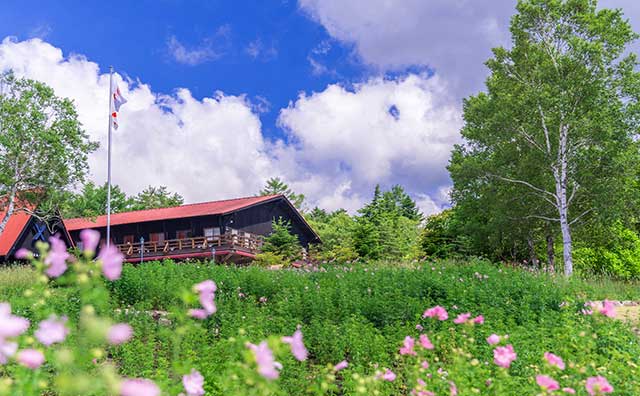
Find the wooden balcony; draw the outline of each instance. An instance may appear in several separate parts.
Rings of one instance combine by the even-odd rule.
[[[137,262],[167,258],[177,259],[210,257],[215,253],[216,259],[222,262],[234,262],[239,263],[250,261],[261,249],[264,237],[254,234],[245,233],[241,235],[227,234],[207,237],[203,236],[168,240],[160,242],[129,243],[115,245],[125,257],[126,262]]]

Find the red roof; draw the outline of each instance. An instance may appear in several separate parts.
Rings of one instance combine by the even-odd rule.
[[[262,196],[241,198],[183,205],[175,207],[143,210],[111,214],[111,225],[118,225],[145,222],[171,219],[184,218],[208,215],[216,215],[229,213],[282,196],[283,195],[271,195],[267,196]],[[102,215],[94,219],[90,218],[80,218],[68,219],[63,222],[68,231],[81,230],[79,229],[106,227],[106,215]]]
[[[6,256],[14,245],[31,217],[31,215],[21,210],[13,212],[4,230],[0,235],[0,256]],[[0,208],[0,222],[4,219],[6,212],[6,207]],[[28,209],[33,210],[33,207]]]

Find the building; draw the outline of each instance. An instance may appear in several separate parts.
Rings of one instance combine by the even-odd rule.
[[[319,238],[300,213],[284,195],[270,195],[183,205],[175,207],[125,212],[111,215],[111,240],[125,256],[127,262],[138,262],[168,258],[175,259],[198,258],[215,256],[218,262],[244,263],[252,260],[260,251],[264,237],[271,233],[273,220],[280,218],[290,222],[292,234],[297,235],[302,246],[306,248],[311,243],[321,242]],[[79,234],[82,229],[96,229],[106,239],[106,216],[100,216],[94,219],[78,218],[65,220],[64,224],[76,246],[82,248]]]
[[[38,241],[47,242],[52,235],[57,235],[69,246],[71,246],[71,237],[67,232],[59,216],[50,218],[44,220],[35,215],[35,205],[25,203],[21,205],[15,205],[21,207],[12,214],[7,223],[4,230],[0,236],[0,262],[12,261],[17,251],[22,248],[37,252],[35,246]],[[0,221],[5,218],[7,208],[3,206],[0,210]]]

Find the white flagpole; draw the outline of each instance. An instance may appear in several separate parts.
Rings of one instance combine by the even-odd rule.
[[[108,141],[108,159],[107,182],[107,220],[106,237],[106,241],[107,249],[110,245],[110,231],[111,199],[111,159],[112,137],[112,125],[113,121],[112,116],[112,112],[116,109],[112,109],[111,104],[113,100],[113,67],[110,65],[109,97],[109,110]]]

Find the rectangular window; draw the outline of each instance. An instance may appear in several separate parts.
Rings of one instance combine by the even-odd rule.
[[[220,234],[220,228],[218,227],[214,227],[210,228],[204,228],[203,231],[205,238],[206,236],[208,240],[214,240],[214,237],[218,237]]]
[[[165,234],[162,232],[158,233],[150,233],[150,240],[151,242],[162,243],[165,241]]]
[[[191,230],[178,230],[180,231],[176,231],[176,238],[179,239],[186,239],[191,237]]]
[[[133,244],[134,240],[134,235],[125,235],[123,238],[123,243],[126,244]]]

